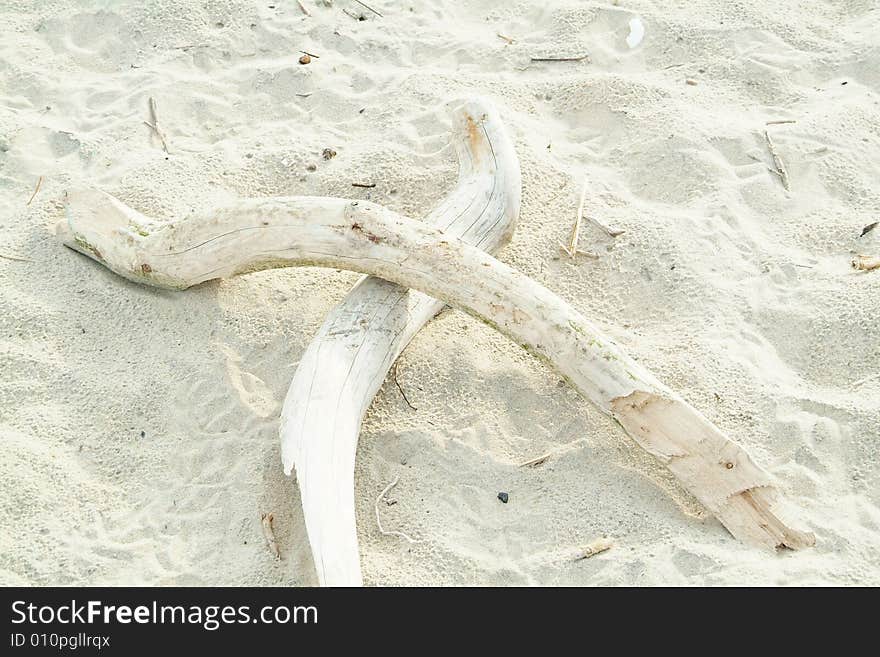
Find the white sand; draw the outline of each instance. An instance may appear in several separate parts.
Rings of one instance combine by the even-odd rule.
[[[409,409],[392,382],[386,382],[365,423],[358,456],[356,492],[364,577],[368,584],[880,584],[880,326],[880,271],[858,274],[848,268],[853,252],[880,255],[880,229],[858,240],[862,227],[880,218],[880,12],[869,2],[721,2],[530,2],[369,0],[385,17],[374,16],[350,0],[305,0],[312,17],[287,0],[111,2],[8,0],[0,8],[0,250],[29,261],[0,260],[0,584],[314,584],[295,480],[283,477],[277,435],[279,407],[299,356],[326,313],[357,277],[349,273],[310,269],[263,272],[176,294],[138,287],[59,245],[51,234],[65,187],[80,180],[96,184],[150,215],[171,218],[226,197],[307,194],[364,197],[419,218],[454,184],[457,167],[447,144],[448,101],[477,92],[493,98],[514,137],[523,169],[523,211],[514,241],[500,256],[570,300],[772,471],[818,540],[815,549],[770,555],[737,543],[617,428],[538,362],[479,322],[449,310],[419,335],[401,359],[399,381],[418,410]],[[627,231],[615,240],[585,223],[580,246],[601,256],[573,263],[557,249],[570,232],[584,177],[588,178],[587,212]],[[375,495],[399,474],[395,505],[382,507],[384,525],[420,539],[416,545],[380,535],[372,514]],[[784,191],[763,139],[766,120],[796,119],[797,123],[769,127],[790,175],[792,192]],[[261,534],[260,512],[273,511],[282,560],[274,561]],[[574,563],[569,554],[603,534],[615,537],[614,549]],[[149,96],[156,97],[170,156],[144,124]],[[646,30],[641,45],[628,48],[629,21],[639,14]],[[589,52],[591,61],[530,64],[529,56],[578,56]],[[519,462],[553,451],[541,468],[519,468]],[[320,55],[307,66],[296,64],[300,49]],[[373,190],[351,188],[350,182],[376,182]],[[320,156],[326,146],[339,152],[330,162]]]

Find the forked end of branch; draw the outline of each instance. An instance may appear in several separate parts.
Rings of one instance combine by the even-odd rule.
[[[628,395],[614,399],[611,405],[612,414],[629,434],[647,451],[664,463],[686,489],[693,495],[724,525],[733,536],[748,543],[765,547],[797,549],[814,545],[815,540],[812,534],[796,529],[781,517],[782,501],[769,475],[753,462],[745,451],[726,437],[707,419],[680,398],[637,390]]]

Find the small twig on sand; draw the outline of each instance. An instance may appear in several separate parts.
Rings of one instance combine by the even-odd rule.
[[[274,515],[271,513],[261,513],[261,521],[263,532],[270,550],[274,555],[276,559],[280,559],[281,556],[274,533],[273,525]]]
[[[796,123],[796,120],[792,119],[788,119],[786,120],[774,120],[768,121],[764,124],[767,125],[772,125],[791,124]]]
[[[777,151],[773,142],[769,134],[769,131],[765,130],[764,133],[768,148],[776,168],[776,172],[779,176],[785,189],[790,192],[790,185],[788,175],[783,160]]]
[[[585,179],[576,219],[571,235],[568,247],[562,247],[572,257],[578,253],[583,253],[595,257],[599,257],[594,254],[589,254],[586,252],[578,252],[577,247],[581,223],[584,217],[588,219],[611,237],[616,237],[626,232],[622,229],[612,229],[605,225],[594,217],[584,215],[584,207],[587,190],[587,181]]]
[[[880,269],[880,257],[875,256],[857,255],[851,262],[852,267],[857,270],[868,271]]]
[[[360,0],[355,0],[355,2],[356,2],[373,13],[380,17],[383,17],[383,14],[382,14],[365,3]]]
[[[320,58],[321,57],[317,55],[306,51],[302,51],[302,50],[298,52],[300,52],[311,57],[318,58]]]
[[[880,222],[874,221],[876,222],[871,223],[867,225],[863,228],[859,238],[863,237],[869,233],[877,227]]]
[[[312,92],[308,92],[310,93],[296,93],[295,95],[298,97],[306,98],[312,95]]]
[[[577,251],[580,229],[583,217],[583,212],[587,190],[586,179],[584,183],[575,222],[570,236],[568,252],[572,258],[574,257]]]
[[[578,561],[592,557],[613,547],[613,540],[603,537],[594,540],[579,550],[572,561]]]
[[[599,255],[589,252],[579,250],[577,247],[579,240],[580,227],[583,219],[583,211],[587,189],[585,180],[575,222],[571,233],[568,245],[559,244],[561,249],[573,259],[578,255],[584,255],[592,258],[597,259]]]
[[[519,464],[519,467],[536,467],[546,462],[552,454],[552,451],[545,454],[536,458],[531,459]]]
[[[578,249],[576,252],[572,253],[566,245],[559,243],[559,248],[563,251],[568,255],[573,258],[578,255],[582,255],[592,259],[599,259],[599,255],[595,253]]]
[[[584,60],[589,58],[589,55],[584,55],[577,57],[531,57],[530,60],[532,62],[575,62]]]
[[[311,16],[310,12],[306,7],[301,0],[297,0],[297,3],[302,12],[307,16]]]
[[[25,206],[29,206],[34,199],[38,192],[41,186],[43,179],[40,175],[37,182],[34,190],[31,196]]]
[[[508,44],[512,44],[516,41],[512,38],[500,33],[496,33],[497,36],[508,43]]]
[[[684,65],[684,63],[675,63],[677,64],[672,64],[664,67],[664,70],[668,70],[674,68],[680,67]]]
[[[33,260],[27,258],[0,253],[0,258],[1,258],[13,261],[24,262],[33,262]]]
[[[360,15],[354,13],[344,8],[342,10],[345,14],[354,19],[358,21],[361,21],[365,20],[364,16],[362,14]]]
[[[169,151],[165,137],[159,125],[157,113],[157,106],[154,98],[150,96],[149,101],[148,100],[151,119],[152,122],[144,121],[144,124],[151,128],[160,139],[163,149],[167,154]]]
[[[375,188],[377,184],[373,183],[352,183],[350,184],[354,187],[363,188]]]
[[[384,488],[377,498],[374,507],[376,520],[378,528],[381,534],[385,536],[397,536],[402,538],[413,544],[418,542],[403,532],[384,529],[381,522],[379,510],[379,503],[383,500],[385,496],[399,481],[399,475],[389,485]]]
[[[398,362],[395,362],[392,372],[392,378],[397,388],[407,405],[413,410],[417,410],[417,408],[411,403],[400,384],[397,377],[399,360]]]

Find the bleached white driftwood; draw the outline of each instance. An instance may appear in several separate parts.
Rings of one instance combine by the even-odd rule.
[[[548,362],[601,410],[612,416],[639,445],[658,459],[733,535],[745,541],[770,547],[798,548],[813,544],[813,535],[790,526],[782,517],[781,499],[769,475],[707,419],[630,357],[565,301],[531,279],[474,246],[369,202],[317,197],[292,197],[237,200],[212,211],[161,225],[99,190],[81,190],[68,195],[68,220],[58,225],[62,241],[128,279],[163,288],[183,289],[205,281],[273,267],[307,265],[341,268],[373,275],[422,292],[473,314]]]
[[[332,310],[300,360],[282,410],[281,431],[282,458],[287,475],[295,465],[307,530],[320,585],[357,586],[362,583],[355,517],[354,474],[357,443],[363,417],[395,360],[421,327],[446,305],[441,301],[375,277],[366,277]],[[426,223],[491,253],[508,240],[519,212],[521,186],[519,165],[513,146],[494,108],[486,101],[473,99],[454,109],[452,139],[458,155],[460,169],[457,187],[426,217]]]

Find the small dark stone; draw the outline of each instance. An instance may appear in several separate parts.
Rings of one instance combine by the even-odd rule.
[[[509,500],[509,494],[506,492],[499,492],[497,496],[497,497],[502,503],[507,504]]]
[[[143,438],[145,438],[145,431],[142,430],[140,433],[140,437]]]
[[[308,164],[305,168],[309,171],[316,171],[317,167],[315,164]]]
[[[323,159],[327,160],[331,159],[337,155],[336,151],[331,148],[325,148],[322,153]]]

